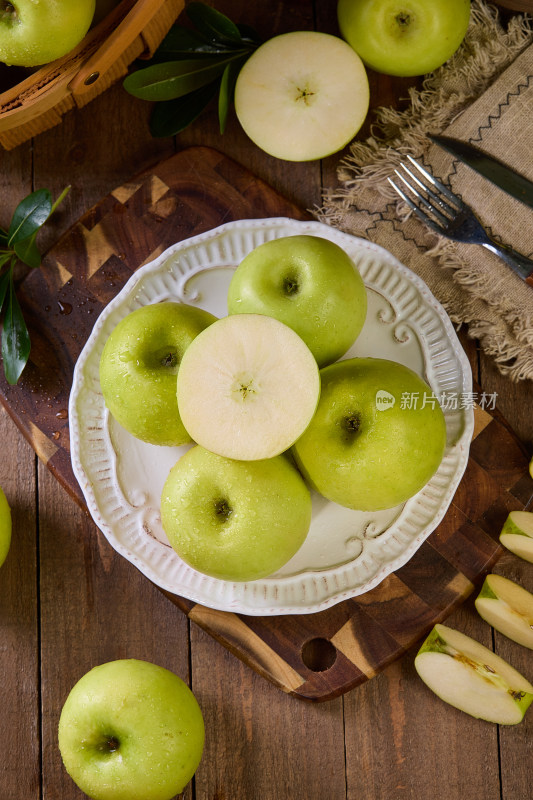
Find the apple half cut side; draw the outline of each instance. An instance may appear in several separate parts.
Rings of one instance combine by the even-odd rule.
[[[503,725],[513,725],[520,722],[533,699],[533,686],[522,675],[503,659],[469,636],[441,624],[436,624],[415,657],[415,669],[425,684],[443,701],[477,718]]]
[[[241,314],[222,318],[201,332],[186,350],[179,369],[177,383],[177,398],[180,417],[191,438],[208,450],[231,459],[251,460],[272,458],[289,449],[307,427],[313,416],[319,399],[320,379],[317,363],[308,347],[292,329],[271,317],[255,314]]]
[[[495,629],[512,640],[528,648],[533,649],[533,594],[515,582],[504,577],[494,574],[488,574],[479,594],[475,601],[475,607],[482,618]]]
[[[236,114],[244,131],[255,144],[271,156],[290,161],[308,161],[322,158],[341,150],[356,134],[365,120],[369,107],[369,86],[365,68],[360,58],[348,44],[338,37],[325,33],[310,31],[295,31],[274,37],[259,47],[242,67],[236,82],[234,101]]]
[[[502,528],[499,539],[501,544],[514,554],[533,564],[533,512],[525,511],[512,511],[509,514]]]

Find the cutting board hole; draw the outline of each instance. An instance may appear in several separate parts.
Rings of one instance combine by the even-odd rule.
[[[328,670],[335,663],[337,656],[337,652],[335,647],[327,638],[317,637],[306,642],[303,646],[301,652],[301,657],[304,664],[307,668],[315,672],[322,672]]]

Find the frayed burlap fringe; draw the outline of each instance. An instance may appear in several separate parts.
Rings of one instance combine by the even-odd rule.
[[[387,179],[408,153],[418,159],[428,148],[427,132],[442,132],[490,86],[533,40],[533,18],[528,15],[513,16],[506,30],[501,24],[498,9],[479,0],[473,0],[470,25],[463,44],[449,62],[424,79],[421,89],[410,89],[407,108],[401,111],[386,107],[377,110],[370,137],[364,141],[354,141],[347,156],[340,163],[338,169],[339,186],[325,193],[322,207],[314,210],[315,216],[322,221],[352,234],[373,239],[372,232],[386,205],[398,199]],[[493,358],[501,372],[514,380],[533,379],[533,301],[530,313],[522,306],[518,314],[510,296],[498,289],[497,281],[488,286],[486,278],[471,267],[465,256],[465,250],[446,240],[424,233],[425,244],[437,270],[442,270],[446,278],[439,277],[434,284],[428,278],[427,264],[420,272],[455,324],[467,323],[470,336],[479,340],[484,351]],[[397,213],[409,218],[410,211],[400,203]],[[406,264],[416,271],[416,258],[413,254],[413,262]]]

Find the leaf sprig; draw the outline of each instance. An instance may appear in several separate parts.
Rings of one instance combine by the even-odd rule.
[[[128,75],[123,83],[124,88],[135,97],[156,102],[150,120],[150,132],[155,137],[166,137],[178,134],[191,124],[218,93],[218,112],[220,132],[224,132],[238,74],[244,63],[261,43],[255,31],[247,26],[234,24],[228,17],[202,2],[190,2],[185,10],[195,29],[189,29],[177,23],[173,26],[154,54],[149,65]]]
[[[20,202],[14,212],[7,231],[0,227],[0,319],[3,315],[1,347],[4,374],[9,384],[16,384],[28,360],[30,351],[30,337],[16,293],[14,274],[15,266],[19,260],[31,268],[38,268],[41,263],[41,254],[36,243],[37,233],[70,190],[70,186],[65,188],[57,200],[53,203],[50,191],[46,189],[40,189],[30,194]]]

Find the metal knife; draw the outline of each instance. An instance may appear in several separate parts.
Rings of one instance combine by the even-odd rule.
[[[500,161],[467,142],[444,136],[428,134],[429,139],[436,144],[489,180],[494,184],[529,207],[533,209],[533,182],[522,176]]]

